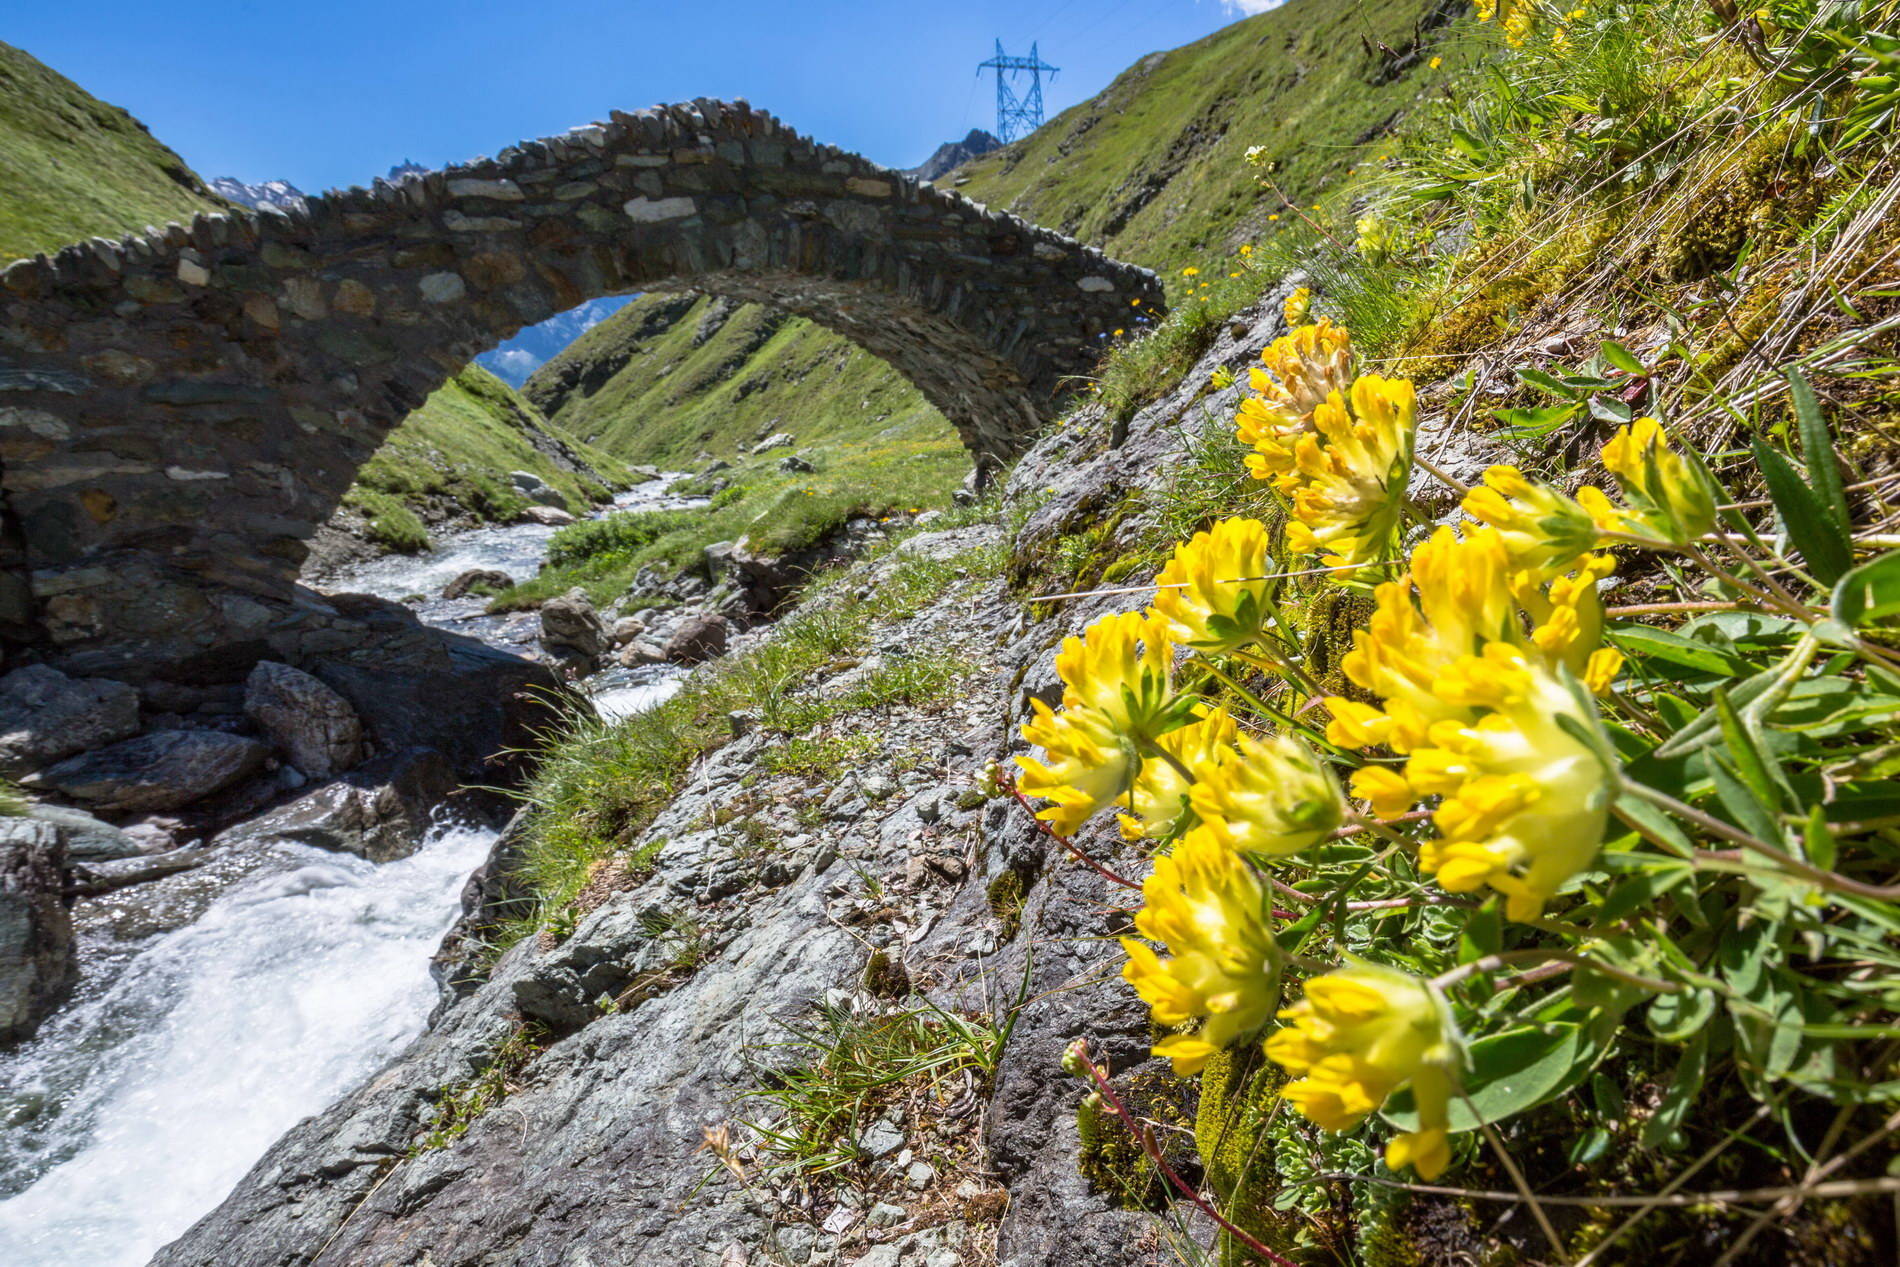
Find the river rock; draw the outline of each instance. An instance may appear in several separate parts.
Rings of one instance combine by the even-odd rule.
[[[667,653],[663,648],[645,640],[636,640],[622,647],[615,658],[622,667],[631,668],[666,662],[668,658]]]
[[[536,504],[525,507],[520,517],[522,521],[557,527],[575,523],[575,516],[563,508]]]
[[[137,856],[149,851],[139,838],[92,815],[74,808],[45,804],[33,804],[25,812],[27,817],[51,824],[58,833],[69,858],[78,861],[101,861]]]
[[[269,753],[267,745],[250,738],[213,730],[162,730],[62,761],[42,772],[41,782],[66,795],[107,810],[137,811],[175,809],[233,785],[261,767]]]
[[[666,660],[682,664],[696,664],[723,654],[727,649],[731,632],[731,623],[717,613],[698,613],[687,617],[675,630],[669,638],[664,649]]]
[[[136,734],[139,727],[139,694],[133,687],[108,679],[74,678],[45,665],[30,665],[15,670],[0,679],[0,777],[18,777],[65,757],[114,743]]]
[[[445,600],[459,599],[467,595],[477,586],[493,589],[505,589],[516,583],[511,575],[497,569],[478,569],[466,570],[453,578],[443,590],[441,596]]]
[[[0,817],[0,1044],[16,1042],[32,1035],[40,1022],[63,1002],[77,979],[78,970],[70,911],[62,894],[66,868],[65,848],[54,825],[27,817]]]
[[[431,811],[456,789],[455,773],[442,754],[430,748],[411,748],[364,763],[348,773],[262,816],[221,833],[213,843],[223,845],[287,841],[353,854],[383,863],[413,853],[428,832]]]
[[[358,764],[366,754],[362,724],[352,706],[323,681],[290,665],[260,660],[246,680],[244,710],[302,773],[313,778],[328,778]]]
[[[509,477],[514,489],[532,502],[545,507],[565,508],[565,501],[561,493],[536,474],[525,471],[513,471]]]
[[[614,623],[611,635],[613,646],[623,647],[635,641],[646,632],[647,625],[644,619],[638,616],[631,615],[621,617]]]
[[[540,643],[550,651],[571,651],[589,660],[596,659],[608,650],[608,637],[602,619],[583,591],[575,589],[562,596],[544,603],[540,610],[541,629]]]

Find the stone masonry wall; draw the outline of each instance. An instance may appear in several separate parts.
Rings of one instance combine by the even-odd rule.
[[[303,602],[294,583],[311,533],[326,520],[383,437],[462,364],[521,329],[595,297],[635,291],[690,289],[775,305],[833,328],[896,366],[954,423],[979,460],[1016,453],[1053,411],[1069,377],[1090,371],[1100,334],[1126,322],[1131,301],[1160,306],[1158,279],[1072,240],[801,137],[747,104],[703,101],[633,113],[426,176],[311,198],[307,209],[204,216],[115,242],[98,238],[0,271],[0,635],[100,671],[140,670],[254,638]]]

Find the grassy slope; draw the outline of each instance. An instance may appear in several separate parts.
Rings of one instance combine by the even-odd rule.
[[[155,140],[137,120],[118,107],[107,105],[18,48],[0,42],[0,263],[94,236],[116,237],[145,227],[225,208],[176,154]]]
[[[534,447],[528,430],[547,427],[539,412],[504,382],[472,363],[439,389],[392,433],[361,471],[346,501],[369,516],[372,537],[401,549],[418,549],[427,543],[421,520],[427,512],[460,509],[482,520],[509,521],[528,504],[511,486],[509,472],[529,470],[560,491],[569,511],[584,513],[605,490],[600,483],[572,474]],[[604,478],[618,484],[630,478],[623,464],[571,439],[567,443]]]

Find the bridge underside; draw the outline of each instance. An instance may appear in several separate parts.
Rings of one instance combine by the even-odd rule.
[[[521,329],[601,295],[682,288],[772,304],[834,329],[892,364],[950,419],[979,460],[1008,458],[1054,413],[1069,383],[1090,371],[1102,334],[1128,322],[1131,305],[1161,306],[1158,279],[1071,240],[800,137],[749,106],[702,102],[629,114],[463,167],[312,199],[308,210],[205,217],[114,243],[99,239],[0,272],[0,571],[0,632],[86,670],[143,676],[316,624],[294,583],[306,546],[390,430],[463,364]]]

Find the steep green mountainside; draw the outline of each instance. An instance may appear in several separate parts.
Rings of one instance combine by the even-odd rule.
[[[1413,51],[1419,28],[1436,20],[1440,0],[1379,0],[1349,8],[1324,0],[1293,0],[1282,8],[1236,23],[1193,45],[1144,58],[1097,96],[1057,117],[1029,138],[975,160],[945,179],[963,194],[1076,235],[1118,256],[1167,270],[1185,294],[1178,267],[1280,227],[1281,216],[1262,194],[1246,150],[1263,146],[1273,179],[1301,206],[1341,181],[1362,151],[1414,99],[1427,64]],[[918,473],[935,466],[942,480],[926,490],[907,478],[895,500],[936,504],[968,468],[950,426],[893,370],[819,327],[745,308],[730,316],[710,302],[647,295],[602,324],[536,373],[524,389],[558,427],[633,462],[682,463],[704,453],[739,464],[759,437],[781,429],[832,452],[835,466],[857,466],[860,447],[910,446]],[[886,469],[874,462],[865,468],[865,509],[877,510]]]
[[[633,478],[625,465],[580,441],[553,433],[539,411],[508,385],[481,367],[470,363],[397,427],[361,471],[344,505],[364,515],[369,537],[394,549],[422,549],[429,543],[427,524],[471,519],[503,523],[517,518],[530,504],[508,478],[514,470],[532,473],[557,490],[567,511],[583,515],[608,493],[607,483],[622,485]]]
[[[159,142],[128,112],[100,101],[20,49],[0,41],[0,262],[48,251],[93,235],[111,237],[225,208],[180,157]]]
[[[1361,156],[1358,149],[1387,130],[1417,91],[1414,76],[1431,70],[1415,50],[1421,30],[1443,20],[1444,0],[1375,0],[1347,6],[1332,0],[1293,0],[1279,8],[1239,21],[1189,46],[1150,55],[1123,72],[1105,91],[1066,111],[1020,142],[978,157],[946,182],[965,195],[1101,246],[1116,256],[1164,270],[1199,262],[1204,252],[1227,250],[1294,217],[1255,187],[1255,170],[1266,170],[1293,203],[1302,206],[1333,185]],[[1254,146],[1270,163],[1256,169],[1245,160]]]

